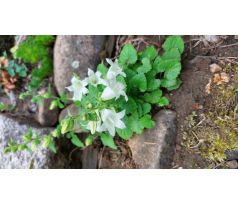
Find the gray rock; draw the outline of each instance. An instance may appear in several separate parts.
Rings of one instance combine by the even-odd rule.
[[[69,86],[73,73],[77,73],[83,79],[87,74],[88,67],[95,70],[100,60],[100,52],[104,49],[106,36],[100,36],[72,35],[62,35],[57,37],[54,50],[54,80],[57,91],[61,93],[65,91],[65,87]]]
[[[226,160],[229,160],[227,161],[232,160],[237,160],[238,158],[238,150],[237,149],[235,150],[226,150],[225,155],[226,153]]]
[[[230,161],[226,162],[227,166],[231,169],[237,169],[238,167],[238,162],[235,160]]]
[[[168,110],[162,110],[153,117],[156,123],[156,127],[152,129],[147,129],[142,135],[136,136],[129,140],[128,144],[132,152],[133,159],[139,168],[145,169],[150,168],[171,168],[174,154],[175,150],[177,130],[176,121],[176,113],[172,111]]]
[[[52,99],[44,99],[42,103],[39,103],[38,108],[38,110],[36,114],[36,119],[41,125],[46,126],[54,126],[57,122],[58,120],[59,110],[60,109],[56,108],[52,110],[49,109],[52,101]],[[43,94],[44,93],[47,91],[47,88],[43,88],[40,92]],[[53,94],[56,94],[54,90],[52,90]]]
[[[11,117],[1,114],[0,115],[0,168],[26,169],[29,168],[39,169],[46,168],[64,168],[66,164],[66,160],[60,157],[60,154],[55,155],[50,151],[40,147],[34,152],[30,153],[26,151],[19,152],[6,154],[3,153],[4,149],[8,142],[10,138],[20,143],[22,137],[28,130],[31,126],[33,129],[33,131],[41,135],[47,134],[53,130],[50,128],[39,128],[33,126],[20,120],[17,120]]]
[[[70,116],[75,116],[79,114],[79,108],[77,107],[73,104],[72,104],[70,105],[69,105],[61,111],[59,117],[59,121],[63,120],[65,117]],[[80,127],[81,126],[74,125],[74,131],[77,133],[81,133],[83,132]]]
[[[79,114],[79,108],[74,105],[75,104],[71,104],[69,105],[63,109],[60,113],[59,117],[59,121],[60,121],[69,115],[74,116]]]

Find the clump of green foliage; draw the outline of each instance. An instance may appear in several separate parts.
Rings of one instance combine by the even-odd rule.
[[[163,90],[172,90],[177,89],[180,85],[179,75],[181,71],[181,56],[184,50],[184,43],[181,37],[177,36],[169,36],[163,44],[163,54],[159,55],[155,47],[150,46],[138,53],[132,44],[127,44],[123,47],[118,60],[113,61],[106,59],[109,65],[102,63],[97,66],[97,71],[95,72],[89,69],[87,78],[83,79],[76,75],[74,75],[71,82],[73,84],[67,89],[74,94],[72,99],[74,104],[80,110],[77,115],[69,115],[65,117],[51,134],[38,139],[42,141],[36,144],[41,144],[55,152],[54,137],[66,136],[76,146],[82,148],[91,144],[95,139],[99,138],[104,145],[116,149],[116,145],[113,138],[116,134],[121,138],[125,140],[129,139],[135,134],[142,134],[145,128],[152,128],[156,125],[152,118],[152,107],[155,106],[163,107],[169,104],[169,100],[163,95]],[[8,152],[15,150],[29,149],[32,145],[32,141],[25,137],[23,139],[23,145],[11,142],[4,151]],[[79,128],[89,134],[84,142],[78,137],[76,130]],[[61,106],[61,102],[63,103],[65,98],[55,98],[52,102],[52,107]]]
[[[51,46],[55,39],[55,37],[51,35],[38,35],[34,36],[28,36],[27,39],[20,43],[16,49],[14,54],[15,58],[20,59],[24,62],[32,65],[36,67],[31,71],[31,80],[29,83],[29,88],[27,88],[31,91],[35,89],[39,88],[43,80],[51,75],[53,70],[53,63],[52,58],[49,51],[49,46]]]
[[[0,102],[0,112],[6,111],[10,111],[14,109],[14,106],[6,104],[2,102]]]

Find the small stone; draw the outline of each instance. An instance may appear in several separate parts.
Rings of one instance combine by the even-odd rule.
[[[238,167],[238,162],[235,160],[230,161],[226,162],[227,166],[231,169],[237,169]]]
[[[175,152],[176,140],[177,131],[176,120],[176,112],[169,110],[162,110],[153,117],[156,123],[156,127],[152,129],[147,129],[142,135],[136,136],[129,140],[128,144],[132,152],[133,159],[139,168],[145,169],[146,168],[172,168],[173,157]]]
[[[219,65],[214,63],[215,64],[211,64],[210,66],[210,70],[212,73],[216,73],[217,72],[222,71],[222,69]]]
[[[235,160],[237,160],[238,158],[238,150],[228,150],[225,152],[226,156],[226,160],[230,161]]]
[[[97,65],[100,61],[100,52],[104,49],[106,36],[100,35],[96,35],[92,36],[86,35],[58,35],[56,41],[54,51],[54,80],[57,92],[62,94],[65,90],[65,88],[71,84],[71,79],[74,73],[78,74],[82,79],[86,77],[89,68],[95,70]]]
[[[38,110],[35,117],[38,122],[43,126],[53,126],[57,123],[58,119],[59,110],[60,109],[56,108],[52,110],[49,109],[52,101],[52,99],[44,99],[38,106]],[[47,88],[43,88],[43,89],[39,91],[42,95],[43,94],[47,91]],[[53,90],[52,89],[53,94],[55,94],[57,93]]]
[[[212,43],[217,43],[220,39],[221,38],[217,35],[204,35],[204,40],[205,40]]]

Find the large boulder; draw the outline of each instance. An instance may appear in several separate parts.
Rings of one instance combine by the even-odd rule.
[[[95,70],[97,65],[100,60],[100,53],[104,50],[106,37],[102,35],[93,36],[79,35],[62,35],[57,37],[54,50],[54,80],[57,91],[61,93],[65,91],[65,87],[69,86],[73,73],[77,73],[83,79],[87,74],[88,68]]]
[[[65,168],[66,164],[66,160],[61,157],[60,153],[54,154],[49,150],[39,147],[35,152],[31,153],[27,151],[5,154],[3,153],[4,149],[8,142],[10,138],[20,143],[22,137],[28,130],[31,126],[33,129],[33,131],[41,135],[48,134],[52,131],[52,128],[41,128],[30,124],[24,121],[15,119],[6,115],[0,114],[0,168],[7,168],[24,169],[31,168],[35,169],[50,168]]]
[[[175,150],[177,130],[176,121],[176,112],[169,110],[162,110],[153,117],[156,123],[156,127],[152,129],[148,129],[141,135],[136,136],[129,140],[128,144],[132,152],[132,156],[138,168],[146,169],[157,168],[171,168],[173,160]]]

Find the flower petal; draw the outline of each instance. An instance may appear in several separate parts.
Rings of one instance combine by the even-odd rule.
[[[116,94],[115,93],[110,87],[106,87],[103,92],[101,96],[102,100],[109,100],[114,98],[115,96],[116,98]]]

